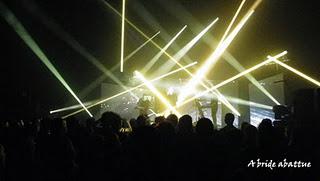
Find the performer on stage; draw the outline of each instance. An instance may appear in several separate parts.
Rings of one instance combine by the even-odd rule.
[[[147,96],[144,93],[143,95],[139,100],[137,104],[137,107],[135,107],[139,110],[139,114],[142,115],[148,115],[148,111],[151,105],[151,103]]]
[[[204,116],[203,109],[202,111],[202,106],[200,102],[200,99],[195,99],[195,105],[198,110],[200,117],[201,118],[205,117]]]
[[[217,100],[211,99],[210,108],[211,106],[211,115],[214,126],[217,126],[217,121],[216,116],[218,107],[218,103]]]

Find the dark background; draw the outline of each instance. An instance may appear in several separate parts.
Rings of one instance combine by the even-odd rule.
[[[82,56],[71,48],[42,23],[38,15],[31,10],[36,5],[39,10],[58,24],[93,55],[103,63],[106,68],[110,68],[120,61],[120,38],[121,22],[120,18],[98,0],[32,0],[8,0],[3,2],[9,7],[25,27],[63,77],[77,94],[102,74]],[[264,0],[231,45],[227,50],[245,67],[249,67],[266,59],[266,55],[279,53],[288,49],[287,63],[319,80],[320,76],[320,64],[318,60],[319,24],[320,13],[316,1]],[[22,115],[26,112],[38,114],[45,114],[50,109],[58,108],[77,103],[73,98],[27,46],[7,23],[1,17],[0,21],[1,41],[1,112],[6,115]],[[165,6],[176,7],[182,6],[184,10],[189,12],[200,24],[207,25],[218,16],[220,20],[209,32],[219,40],[222,35],[240,2],[236,0],[197,0],[127,0],[127,18],[133,22],[149,36],[154,34],[160,24],[172,38],[186,23],[190,27],[195,26],[195,22],[182,22],[180,18],[173,16],[166,10]],[[120,74],[118,70],[114,72],[121,80],[126,81],[125,77],[132,76],[132,71],[140,69],[159,51],[150,44],[125,64],[125,74]],[[221,59],[213,70],[208,76],[209,79],[223,80],[237,73],[225,60]],[[126,23],[126,45],[125,54],[128,54],[146,40]],[[200,41],[188,54],[191,59],[202,63],[213,50],[204,43]],[[258,80],[280,72],[287,72],[282,69],[278,69],[274,64],[252,73]],[[175,43],[181,47],[195,36],[188,27]],[[156,22],[151,22],[151,27],[139,14],[142,6],[152,15]],[[99,97],[100,86],[86,97],[79,97],[85,102]],[[108,2],[121,11],[121,0],[109,0]],[[164,46],[170,39],[162,38],[158,36],[155,40],[159,45]],[[162,56],[154,68],[166,61],[166,57]],[[188,78],[184,73],[176,74],[174,78]],[[243,13],[254,1],[247,0]],[[175,54],[175,49],[168,49],[168,53]],[[303,82],[302,86],[309,87],[313,85]],[[181,9],[176,9],[177,16],[181,14]],[[292,79],[298,82],[299,78],[292,75]]]

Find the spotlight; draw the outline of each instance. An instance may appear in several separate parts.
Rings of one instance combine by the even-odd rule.
[[[123,72],[124,56],[124,38],[125,22],[125,0],[122,0],[122,19],[121,34],[121,59],[120,72]]]

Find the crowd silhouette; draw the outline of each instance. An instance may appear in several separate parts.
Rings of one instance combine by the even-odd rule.
[[[105,112],[99,120],[89,119],[80,121],[73,117],[63,120],[59,118],[49,119],[1,122],[0,131],[0,180],[10,181],[17,180],[51,181],[64,180],[72,181],[111,180],[127,181],[136,180],[219,180],[292,180],[299,179],[312,180],[314,176],[311,168],[282,168],[271,170],[267,168],[249,168],[248,163],[254,159],[280,161],[284,159],[311,162],[313,158],[310,152],[313,148],[310,139],[310,132],[302,129],[294,129],[293,134],[289,134],[286,126],[280,121],[273,122],[269,119],[263,119],[258,128],[246,122],[242,123],[240,129],[233,126],[235,116],[228,112],[224,119],[226,126],[218,131],[209,118],[202,118],[193,123],[192,116],[184,115],[179,118],[173,114],[166,117],[160,116],[155,118],[151,124],[149,118],[142,115],[127,122],[114,112]]]

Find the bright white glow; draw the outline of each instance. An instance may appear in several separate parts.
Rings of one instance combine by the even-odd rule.
[[[228,34],[228,33],[230,30],[233,24],[241,10],[246,0],[242,0],[242,1],[233,18],[232,19],[223,36],[221,39],[219,44],[223,42],[225,38]]]
[[[125,0],[122,0],[122,19],[121,34],[121,59],[120,72],[123,72],[124,56],[124,38],[125,22]]]
[[[212,90],[217,89],[239,78],[261,67],[273,61],[273,59],[268,59],[264,61],[236,75],[218,84],[207,90],[200,93],[188,99],[176,106],[178,108],[202,96],[203,96]],[[281,53],[273,57],[276,58],[276,59],[283,56],[287,54],[287,51],[285,51]]]
[[[54,110],[50,111],[50,114],[52,114],[65,111],[76,109],[78,109],[82,107],[81,105],[75,105],[67,107]],[[93,103],[93,101],[88,102],[84,103],[82,103],[86,106],[87,106]]]
[[[273,60],[276,63],[291,71],[305,79],[316,85],[320,87],[320,82],[312,78],[305,74],[290,66],[278,60],[274,57],[268,56],[268,58]]]
[[[163,104],[175,114],[179,117],[181,117],[181,115],[170,103],[149,81],[139,72],[137,71],[135,71],[135,73],[137,76],[145,85],[146,86],[158,97]]]
[[[214,64],[219,58],[231,43],[235,37],[239,32],[254,12],[254,10],[251,10],[240,22],[225,40],[220,44],[218,46],[201,67],[194,76],[187,84],[185,87],[185,90],[189,90],[194,89],[199,82],[203,79],[204,79],[206,75]],[[179,95],[178,100],[178,104],[180,104],[189,94],[190,96],[189,91],[185,91],[183,94]]]

